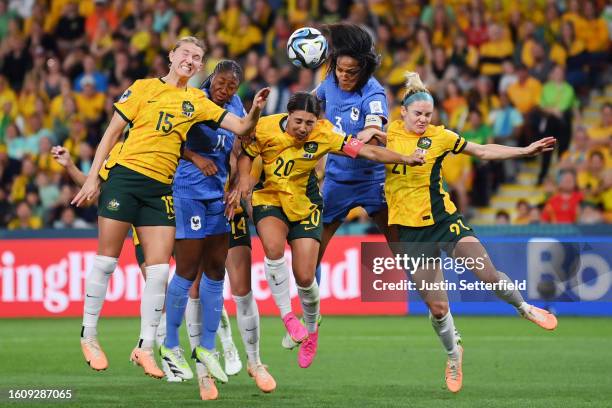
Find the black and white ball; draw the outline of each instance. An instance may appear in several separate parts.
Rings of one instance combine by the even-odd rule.
[[[319,30],[309,27],[303,27],[293,32],[287,43],[287,51],[289,59],[296,67],[314,69],[321,65],[325,61],[328,47],[327,39],[322,34]]]

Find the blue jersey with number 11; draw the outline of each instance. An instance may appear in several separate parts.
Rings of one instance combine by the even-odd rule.
[[[354,92],[347,92],[340,89],[336,83],[333,75],[329,74],[316,90],[317,97],[325,102],[325,117],[346,134],[355,135],[364,129],[366,115],[375,115],[383,118],[385,124],[388,116],[387,100],[384,89],[375,78],[370,78],[363,88]],[[334,154],[330,154],[327,159],[325,173],[325,177],[338,181],[385,180],[385,166],[366,159],[354,159]]]
[[[207,159],[212,160],[217,168],[217,173],[212,176],[205,176],[194,164],[189,161],[181,159],[173,182],[173,194],[177,197],[203,200],[218,199],[224,197],[224,191],[229,171],[229,159],[235,137],[234,133],[221,128],[214,130],[202,122],[193,125],[187,135],[186,147]],[[228,111],[240,117],[244,117],[246,113],[239,97],[235,94],[224,107]],[[203,89],[208,94],[209,90]]]

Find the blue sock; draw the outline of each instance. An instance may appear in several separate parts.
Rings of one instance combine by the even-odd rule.
[[[202,323],[202,333],[200,337],[200,345],[209,350],[215,350],[216,333],[218,329],[221,318],[223,305],[223,292],[224,280],[217,281],[209,279],[203,273],[200,284],[200,295]]]
[[[317,266],[315,272],[315,277],[317,284],[317,286],[320,286],[321,274],[321,268],[320,264],[318,265]]]
[[[183,278],[176,273],[168,286],[166,300],[166,337],[164,343],[165,346],[169,348],[177,347],[179,344],[179,328],[183,320],[184,315],[188,298],[188,293],[193,283],[193,281]]]

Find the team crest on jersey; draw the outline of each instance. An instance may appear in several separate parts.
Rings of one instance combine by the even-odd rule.
[[[428,149],[430,148],[432,144],[432,140],[430,138],[426,137],[420,137],[417,143],[417,147],[421,148],[422,149]]]
[[[124,91],[124,92],[121,96],[118,101],[118,103],[123,103],[127,101],[131,94],[131,90],[129,89],[128,89]]]
[[[357,107],[352,107],[351,110],[351,118],[353,121],[357,121],[359,118],[360,111],[359,110]]]
[[[182,114],[190,118],[192,116],[195,109],[193,104],[189,101],[183,101],[182,104]]]
[[[200,216],[192,216],[190,220],[191,222],[191,228],[193,231],[197,231],[201,229],[201,220]]]
[[[108,202],[107,207],[108,210],[111,211],[118,211],[120,206],[120,204],[116,199],[112,199],[112,200]]]
[[[308,153],[315,153],[318,149],[318,143],[313,141],[309,141],[304,144],[304,150]]]

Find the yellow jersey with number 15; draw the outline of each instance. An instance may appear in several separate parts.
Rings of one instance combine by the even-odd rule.
[[[117,155],[116,163],[149,177],[166,184],[172,183],[181,153],[182,145],[192,124],[199,122],[204,122],[213,129],[217,128],[227,112],[207,98],[203,91],[193,87],[179,88],[165,82],[160,78],[136,80],[113,106],[120,116],[129,123],[130,129],[122,148]]]
[[[264,205],[279,206],[290,221],[299,221],[305,219],[318,207],[322,205],[322,199],[318,187],[318,180],[315,170],[319,158],[331,151],[341,151],[351,138],[337,132],[331,122],[324,120],[318,120],[314,128],[306,140],[300,141],[286,132],[287,114],[277,114],[260,118],[255,131],[255,139],[251,144],[243,145],[244,152],[251,157],[262,156],[263,171],[259,183],[255,186],[252,197],[252,206]]]
[[[387,130],[387,149],[406,155],[411,155],[418,149],[425,154],[425,164],[421,166],[410,167],[406,165],[396,164],[386,164],[385,194],[388,205],[389,217],[389,224],[401,225],[411,227],[420,227],[432,225],[441,221],[457,211],[448,194],[443,188],[441,175],[442,161],[449,152],[458,154],[465,148],[467,141],[457,134],[440,126],[429,125],[425,132],[420,135],[405,130],[403,121],[399,120],[391,123]]]

